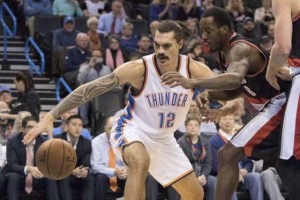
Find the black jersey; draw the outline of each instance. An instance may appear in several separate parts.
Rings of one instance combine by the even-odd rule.
[[[269,53],[260,46],[254,42],[250,39],[246,38],[235,32],[233,32],[230,40],[228,46],[229,49],[233,47],[236,44],[242,42],[247,44],[257,49],[259,52],[261,56],[264,61],[264,63],[256,73],[250,74],[248,73],[244,78],[240,87],[251,103],[258,104],[262,104],[264,103],[275,96],[279,94],[279,92],[275,89],[267,82],[265,78],[269,57]],[[227,69],[229,63],[227,63],[225,58],[219,51],[219,58],[220,64],[223,70],[226,71],[226,67]],[[280,86],[284,85],[284,81],[280,81]],[[285,88],[287,87],[282,87]]]
[[[300,12],[297,16],[292,19],[293,21],[292,25],[293,29],[292,34],[292,47],[289,58],[289,65],[293,67],[300,67]]]

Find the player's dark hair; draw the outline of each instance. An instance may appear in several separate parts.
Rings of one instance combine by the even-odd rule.
[[[25,128],[26,128],[28,121],[33,121],[37,122],[39,121],[35,118],[37,117],[31,116],[27,116],[23,118],[22,123],[22,127]]]
[[[232,30],[232,26],[229,14],[225,11],[227,10],[217,7],[213,7],[207,10],[203,13],[202,18],[214,17],[214,22],[215,22],[219,28],[223,26],[226,26],[230,29],[228,30]]]
[[[185,39],[191,36],[192,34],[190,30],[188,29],[184,23],[185,22],[177,21],[165,20],[167,21],[163,21],[158,25],[157,30],[158,31],[161,33],[167,33],[173,31],[174,31],[174,36],[177,42],[179,42],[183,39]]]
[[[80,115],[72,115],[66,120],[66,124],[69,124],[72,119],[80,119],[82,122],[82,119]]]

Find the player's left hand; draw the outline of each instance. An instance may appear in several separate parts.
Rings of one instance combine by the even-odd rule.
[[[186,89],[190,89],[194,87],[193,86],[191,80],[184,77],[179,73],[177,72],[167,72],[161,76],[162,82],[163,84],[168,85],[172,88],[174,87],[181,86]]]

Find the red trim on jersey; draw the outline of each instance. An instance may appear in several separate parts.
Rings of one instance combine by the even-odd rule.
[[[300,67],[300,58],[288,58],[288,64],[292,67]]]
[[[270,100],[268,99],[261,98],[257,99],[256,99],[246,96],[244,97],[246,98],[248,102],[255,104],[264,104],[268,101]]]
[[[135,98],[139,97],[142,93],[146,85],[148,77],[148,66],[147,61],[143,58],[142,58],[144,66],[145,72],[144,71],[144,76],[143,85],[141,89],[137,95],[131,95]]]
[[[299,19],[300,17],[300,11],[297,15],[292,18],[292,20],[293,22]]]
[[[300,126],[299,122],[300,118],[300,99],[298,99],[298,103],[296,116],[295,131],[294,146],[294,157],[298,160],[300,160]]]
[[[237,43],[239,42],[243,42],[253,47],[259,51],[264,57],[265,58],[264,63],[265,63],[256,73],[248,75],[250,74],[248,74],[245,76],[252,77],[253,77],[259,74],[264,70],[268,63],[266,62],[268,59],[262,51],[263,50],[261,50],[255,45],[251,43],[246,40],[242,39],[238,39],[240,40],[237,40],[232,43],[231,42],[231,46],[232,46]]]
[[[251,157],[252,153],[254,147],[263,142],[263,140],[269,136],[276,128],[281,121],[282,121],[285,109],[285,107],[282,107],[276,115],[275,115],[263,126],[257,132],[245,145],[244,147],[244,151],[246,156]]]

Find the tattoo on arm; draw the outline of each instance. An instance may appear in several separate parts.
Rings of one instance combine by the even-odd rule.
[[[109,75],[102,77],[81,86],[76,89],[59,103],[58,105],[53,108],[49,113],[53,115],[55,119],[59,117],[62,114],[92,99],[97,96],[106,92],[118,86],[119,85],[119,81],[117,77],[113,74],[109,74]]]

